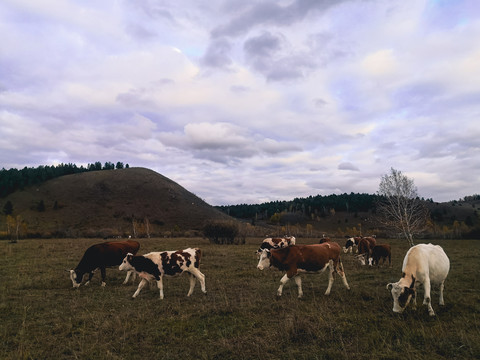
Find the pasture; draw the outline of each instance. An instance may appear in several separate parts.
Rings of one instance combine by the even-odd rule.
[[[432,290],[432,304],[437,316],[431,318],[422,303],[423,293],[421,288],[416,310],[409,309],[400,315],[392,312],[393,300],[385,285],[400,279],[402,262],[407,249],[406,241],[376,239],[380,243],[389,242],[392,246],[393,267],[383,266],[379,268],[359,267],[351,254],[341,254],[351,291],[346,290],[337,275],[330,296],[324,296],[328,280],[328,274],[302,275],[304,297],[299,301],[295,283],[291,280],[284,288],[283,296],[277,300],[276,293],[282,273],[275,270],[256,270],[257,259],[254,253],[262,239],[247,239],[247,245],[214,245],[201,238],[139,239],[141,246],[139,255],[150,251],[173,250],[199,246],[203,252],[201,270],[206,276],[207,295],[202,294],[198,282],[191,297],[187,298],[188,276],[164,279],[165,300],[160,300],[158,290],[145,288],[135,300],[130,299],[138,283],[122,285],[126,273],[107,268],[106,288],[100,287],[100,274],[96,273],[89,286],[74,290],[65,269],[74,268],[88,246],[102,241],[97,239],[21,240],[15,244],[0,241],[0,359],[329,359],[471,359],[480,357],[480,240],[435,240],[429,241],[444,247],[452,265],[445,286],[445,307],[438,306],[438,289]],[[319,239],[297,238],[297,244],[314,243]]]

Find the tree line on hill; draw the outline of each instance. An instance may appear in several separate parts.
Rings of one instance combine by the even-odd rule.
[[[3,167],[0,171],[0,198],[8,195],[18,190],[24,189],[25,187],[41,183],[51,179],[66,175],[91,171],[108,170],[129,168],[129,165],[121,162],[114,163],[110,162],[105,162],[102,166],[102,162],[97,162],[87,165],[87,167],[80,166],[80,167],[72,163],[55,165],[50,166],[26,167],[20,170],[13,168],[7,170]]]
[[[361,212],[374,212],[380,196],[376,195],[361,193],[352,193],[348,194],[346,193],[338,195],[334,194],[325,196],[321,195],[311,196],[304,198],[296,198],[290,201],[275,201],[258,204],[247,204],[233,205],[217,206],[217,208],[229,215],[236,218],[247,219],[268,219],[272,216],[283,212],[294,213],[300,213],[308,218],[317,217],[324,217],[331,215],[331,211],[356,213]]]

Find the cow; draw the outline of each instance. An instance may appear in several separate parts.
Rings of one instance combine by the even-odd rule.
[[[201,255],[201,250],[198,248],[187,248],[187,249],[175,251],[151,252],[141,256],[135,256],[132,254],[127,254],[120,265],[119,270],[133,271],[139,275],[142,279],[132,298],[136,298],[139,294],[142,288],[150,281],[157,280],[157,286],[160,292],[160,299],[164,299],[163,284],[163,276],[174,276],[179,275],[185,272],[189,274],[190,286],[187,296],[192,295],[195,284],[195,277],[200,283],[202,292],[206,294],[205,279],[205,275],[199,271]]]
[[[389,266],[391,266],[391,246],[388,244],[378,244],[373,247],[371,252],[371,256],[369,259],[369,265],[377,265],[378,267],[380,259],[382,259],[382,264],[384,264],[387,258],[389,262]]]
[[[80,287],[85,274],[90,274],[85,285],[88,285],[93,276],[96,269],[100,269],[102,280],[101,286],[105,287],[106,267],[118,266],[128,253],[136,254],[141,246],[137,241],[129,240],[127,241],[120,241],[104,242],[90,246],[85,252],[76,268],[72,270],[66,270],[70,272],[70,278],[74,288]],[[127,283],[132,272],[128,272],[123,284]]]
[[[267,249],[271,250],[272,249],[283,248],[291,245],[295,245],[297,239],[293,236],[285,236],[282,238],[275,238],[269,237],[264,239],[262,243],[256,253],[259,254],[261,253],[263,249]]]
[[[402,277],[398,282],[387,284],[387,289],[390,290],[394,301],[393,312],[401,313],[413,298],[413,307],[416,308],[416,291],[419,285],[423,283],[424,291],[424,299],[423,304],[427,306],[428,312],[430,316],[436,315],[431,304],[431,284],[439,285],[440,291],[439,304],[444,306],[444,296],[443,298],[444,283],[448,274],[450,266],[450,262],[448,257],[440,245],[426,244],[419,244],[409,249],[404,259],[402,269]]]
[[[361,265],[365,265],[369,258],[371,257],[372,251],[371,243],[365,238],[361,238],[358,243],[357,248],[357,252],[359,253],[355,256]]]
[[[294,278],[298,288],[298,299],[303,296],[301,281],[299,274],[303,272],[310,273],[322,272],[329,268],[329,282],[325,295],[329,295],[334,281],[334,272],[338,273],[341,277],[346,288],[350,290],[343,268],[340,258],[341,246],[331,241],[323,244],[303,245],[293,245],[288,247],[276,249],[263,249],[257,267],[260,271],[266,268],[274,267],[281,271],[287,272],[280,280],[280,285],[277,291],[277,296],[281,296],[283,288],[290,278]]]
[[[327,242],[331,242],[331,239],[323,234],[321,239],[319,240],[319,244],[325,243]]]
[[[352,253],[355,246],[355,252],[358,252],[358,242],[360,241],[361,237],[348,237],[344,247],[343,248],[344,253],[347,253],[349,250],[351,254]]]

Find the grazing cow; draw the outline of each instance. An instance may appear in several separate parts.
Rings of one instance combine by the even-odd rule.
[[[303,245],[295,245],[284,248],[271,250],[263,249],[257,267],[259,271],[272,266],[287,273],[280,279],[280,285],[277,291],[277,296],[281,296],[284,285],[293,277],[298,287],[298,296],[300,299],[303,295],[301,283],[300,273],[305,272],[309,273],[322,272],[329,268],[329,282],[325,295],[329,295],[334,281],[334,273],[337,272],[341,277],[346,288],[350,290],[343,268],[340,258],[341,247],[336,243],[332,242],[328,242],[323,244]]]
[[[431,304],[431,284],[438,284],[440,288],[440,293],[439,304],[444,305],[443,291],[444,289],[444,283],[449,271],[450,265],[449,259],[441,246],[430,244],[419,244],[409,249],[404,259],[402,269],[402,277],[398,282],[387,284],[387,289],[391,290],[392,296],[394,301],[393,310],[395,312],[401,313],[413,298],[413,306],[416,307],[416,290],[419,284],[423,284],[424,290],[424,299],[423,304],[427,306],[430,317],[436,315]]]
[[[271,237],[264,239],[262,243],[256,253],[259,254],[261,253],[263,249],[268,249],[268,250],[287,247],[291,245],[295,245],[297,239],[293,236],[286,236],[282,238],[271,238]]]
[[[382,259],[382,263],[383,265],[388,257],[389,265],[390,267],[391,265],[391,246],[388,244],[378,244],[380,245],[375,245],[372,249],[371,253],[371,257],[369,259],[369,265],[377,265],[378,267],[380,259]]]
[[[136,298],[142,289],[149,281],[156,280],[158,288],[160,292],[160,299],[164,299],[163,286],[163,276],[174,276],[182,274],[184,272],[188,273],[190,281],[190,287],[187,296],[192,294],[195,284],[195,278],[200,282],[202,291],[206,294],[205,281],[205,275],[199,271],[201,255],[201,250],[197,248],[189,248],[183,250],[175,251],[153,252],[140,256],[134,256],[132,253],[127,255],[119,267],[120,270],[135,271],[142,279],[132,297]]]
[[[369,258],[371,257],[372,249],[370,242],[366,239],[365,238],[361,238],[358,243],[357,247],[358,255],[356,255],[357,260],[358,260],[361,265],[365,265]]]
[[[349,238],[348,238],[343,249],[344,253],[347,253],[349,250],[351,254],[352,253],[355,247],[355,252],[358,252],[358,242],[360,241],[361,237],[351,237]]]
[[[106,273],[106,267],[116,266],[122,263],[123,258],[129,253],[136,254],[140,246],[140,245],[137,241],[129,240],[127,241],[117,241],[100,243],[90,246],[85,252],[77,267],[73,270],[69,270],[72,283],[74,288],[78,288],[82,283],[84,275],[88,273],[89,277],[85,285],[88,284],[93,276],[96,269],[101,269],[102,286],[106,285],[105,281]],[[132,272],[128,272],[124,284],[126,284]]]

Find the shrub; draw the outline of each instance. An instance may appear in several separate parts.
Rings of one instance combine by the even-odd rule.
[[[239,232],[238,225],[233,222],[226,222],[212,221],[207,223],[206,223],[203,229],[203,233],[206,238],[208,238],[211,243],[220,244],[238,244],[239,242],[235,240]]]

